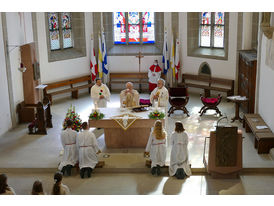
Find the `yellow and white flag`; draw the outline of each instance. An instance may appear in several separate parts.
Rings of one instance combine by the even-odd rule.
[[[99,43],[98,59],[98,67],[99,77],[101,80],[103,75],[102,68],[103,59],[102,54],[102,47],[101,36],[99,33],[99,40],[98,45]]]
[[[173,77],[174,79],[175,77],[175,49],[174,42],[173,33],[171,36],[171,47],[170,62],[170,68],[172,69]]]

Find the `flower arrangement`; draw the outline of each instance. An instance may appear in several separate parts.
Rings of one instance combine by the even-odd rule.
[[[157,111],[159,110],[155,110],[151,112],[150,112],[148,116],[150,119],[163,119],[165,116],[166,115],[162,112]]]
[[[63,123],[63,129],[65,130],[67,127],[67,121],[70,120],[73,122],[72,129],[73,130],[77,131],[78,132],[80,131],[82,123],[82,120],[80,119],[80,115],[75,112],[75,106],[71,107],[73,106],[71,104],[70,108],[69,108]]]
[[[96,110],[94,112],[93,110],[89,117],[89,119],[98,120],[103,119],[104,118],[104,114],[99,112],[100,111]]]

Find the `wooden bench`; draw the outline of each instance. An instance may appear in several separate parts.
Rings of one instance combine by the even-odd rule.
[[[234,93],[234,80],[219,78],[211,77],[202,75],[184,74],[182,76],[182,83],[179,83],[178,86],[183,87],[188,87],[199,88],[204,89],[204,96],[206,97],[210,97],[210,91],[212,90],[216,91],[223,92],[227,93],[227,96],[232,96]]]
[[[112,89],[112,84],[125,84],[130,81],[131,82],[134,84],[138,84],[139,86],[139,92],[141,93],[143,89],[142,86],[142,84],[147,84],[148,86],[148,73],[144,72],[139,73],[137,72],[133,73],[110,73],[109,80],[109,84],[108,86],[111,91]]]
[[[264,121],[259,114],[245,114],[244,116],[243,127],[245,128],[246,132],[247,133],[251,132],[254,134],[255,138],[254,142],[254,146],[257,150],[259,155],[260,154],[265,153],[269,153],[269,150],[274,147],[274,135],[270,129],[269,128],[263,129],[258,129],[257,126],[266,126],[268,127],[266,123]]]
[[[51,83],[46,84],[44,85],[48,85],[43,89],[44,97],[48,97],[51,103],[52,103],[52,96],[65,93],[70,93],[71,91],[71,97],[77,99],[78,97],[78,92],[81,88],[82,89],[88,88],[88,90],[90,93],[90,89],[89,88],[92,87],[93,83],[91,83],[91,76],[89,75],[88,75],[80,77]],[[86,84],[82,85],[74,85],[82,82],[86,82]],[[48,90],[53,90],[54,88],[54,91],[50,91]]]

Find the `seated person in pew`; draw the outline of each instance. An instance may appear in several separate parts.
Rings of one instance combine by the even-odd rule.
[[[178,121],[175,124],[175,131],[172,133],[171,138],[171,143],[172,147],[170,159],[169,173],[170,177],[175,175],[178,179],[183,179],[187,176],[191,176],[191,171],[190,166],[188,160],[188,134],[186,133],[184,128],[182,122]]]
[[[160,120],[157,120],[154,125],[154,127],[150,135],[145,151],[144,155],[150,155],[151,162],[151,166],[152,170],[151,169],[151,174],[155,176],[159,176],[161,172],[159,167],[163,167],[165,165],[166,155],[166,144],[167,134]]]
[[[96,84],[93,86],[92,86],[90,94],[91,94],[91,98],[92,98],[95,105],[96,103],[99,108],[103,108],[107,107],[107,101],[110,101],[110,92],[108,88],[105,84],[102,83],[101,79],[96,79]]]
[[[63,158],[58,167],[59,170],[65,175],[65,174],[69,176],[71,175],[71,170],[75,165],[78,161],[78,151],[76,145],[77,132],[73,130],[72,129],[73,122],[71,120],[67,120],[67,128],[61,132],[61,140],[64,150]]]
[[[95,167],[98,162],[98,158],[97,154],[101,153],[101,152],[98,146],[96,138],[93,132],[89,131],[89,127],[87,122],[84,122],[82,125],[83,130],[79,135],[77,140],[77,144],[79,148],[79,162],[80,174],[81,178],[84,178],[85,172],[87,172],[87,176],[91,178],[91,173]]]
[[[169,94],[168,91],[165,86],[165,80],[160,78],[157,82],[157,86],[152,92],[150,96],[150,101],[152,104],[152,105],[156,106],[155,103],[158,102],[158,107],[167,107],[168,105]]]
[[[133,83],[129,82],[127,82],[126,85],[126,89],[121,91],[120,96],[120,107],[131,107],[138,106],[139,104],[139,94],[137,90],[133,89]]]

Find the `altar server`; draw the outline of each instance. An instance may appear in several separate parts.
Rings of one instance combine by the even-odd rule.
[[[69,177],[71,174],[71,169],[78,161],[78,151],[76,145],[77,132],[73,130],[72,129],[73,122],[70,120],[68,120],[67,123],[67,128],[61,132],[61,140],[64,150],[63,158],[58,167],[58,169],[62,171],[63,175],[64,174],[66,173]]]
[[[170,177],[175,175],[178,179],[183,179],[187,176],[191,176],[191,171],[190,166],[188,160],[188,134],[186,133],[184,128],[182,122],[179,121],[175,123],[175,131],[172,133],[171,138],[171,143],[172,147],[170,159],[169,173]]]
[[[157,80],[160,79],[161,75],[161,69],[159,65],[158,64],[158,60],[155,60],[153,65],[151,66],[150,67],[148,71],[149,85],[149,91],[152,92],[157,86]]]
[[[129,82],[127,82],[126,85],[126,89],[121,91],[120,96],[120,107],[131,107],[138,106],[139,104],[139,94],[137,90],[133,89],[133,83]]]
[[[166,156],[166,142],[167,134],[162,124],[161,120],[157,120],[154,125],[154,127],[150,135],[145,151],[145,155],[150,155],[151,163],[151,169],[152,167],[151,173],[152,175],[156,175],[159,176],[161,172],[160,169],[161,166],[162,168],[165,164]]]
[[[64,185],[62,182],[62,180],[63,176],[61,172],[56,172],[54,176],[54,182],[55,182],[53,186],[51,194],[54,195],[70,195],[70,191],[68,187],[69,186]]]
[[[158,102],[158,107],[167,107],[168,105],[169,94],[168,91],[165,86],[165,80],[161,79],[160,78],[157,82],[157,86],[152,92],[150,96],[150,102],[155,106],[156,106],[155,103]]]
[[[98,158],[97,154],[101,152],[98,146],[96,138],[93,132],[89,131],[89,128],[87,122],[85,122],[81,125],[84,130],[79,134],[77,141],[77,144],[79,148],[79,162],[80,174],[81,178],[84,178],[85,173],[87,170],[87,176],[91,178],[91,173],[92,171],[95,167],[98,162]]]
[[[110,92],[108,88],[105,84],[102,83],[101,79],[96,79],[96,84],[93,86],[92,86],[90,94],[91,94],[91,98],[92,98],[95,105],[96,103],[99,108],[103,108],[107,107],[107,101],[110,101]]]

